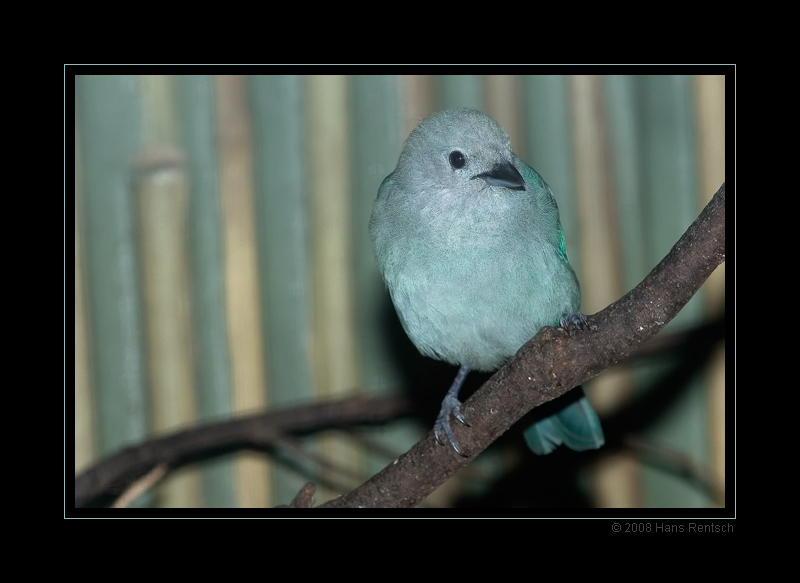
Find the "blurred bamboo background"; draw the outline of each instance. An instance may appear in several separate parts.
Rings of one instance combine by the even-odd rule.
[[[366,227],[380,181],[393,170],[404,139],[422,117],[449,107],[474,106],[495,117],[510,135],[515,152],[537,169],[554,191],[560,210],[570,259],[581,281],[584,314],[598,312],[636,285],[669,250],[725,179],[725,77],[690,75],[619,76],[142,76],[76,76],[75,150],[75,473],[128,445],[208,421],[361,392],[384,394],[408,388],[407,366],[389,328],[390,301],[376,267]],[[310,458],[292,459],[289,449],[274,457],[245,452],[176,471],[133,505],[167,507],[266,507],[288,503],[306,481],[327,473]],[[687,456],[724,485],[725,432],[724,347],[641,435],[649,442]],[[719,503],[685,478],[642,463],[636,451],[619,448],[584,468],[579,485],[589,504],[602,507],[709,507]],[[351,434],[329,432],[297,443],[354,474],[350,480],[337,475],[324,483],[351,488],[394,459],[373,452]],[[585,386],[601,417],[613,414],[668,363],[614,367]],[[427,500],[429,505],[448,505],[521,458],[500,448],[486,453]],[[663,333],[694,327],[724,313],[724,263]],[[405,420],[358,434],[396,455],[408,449],[432,423]],[[337,494],[332,485],[317,492],[318,503]],[[445,380],[432,400],[439,402],[450,382]]]

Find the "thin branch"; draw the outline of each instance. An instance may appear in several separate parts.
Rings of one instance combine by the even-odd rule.
[[[463,404],[462,411],[470,423],[469,429],[455,423],[452,428],[467,457],[462,457],[437,443],[431,430],[423,439],[363,485],[327,503],[321,507],[414,507],[506,431],[528,411],[565,393],[630,355],[644,342],[659,332],[692,297],[708,277],[725,259],[725,183],[669,253],[638,286],[621,299],[589,318],[590,330],[569,334],[561,328],[545,327],[469,399]]]
[[[165,477],[168,471],[168,467],[164,462],[155,467],[147,474],[133,483],[123,493],[111,506],[113,508],[127,508],[136,498],[149,489],[153,487],[161,480]]]
[[[317,487],[312,483],[308,482],[303,487],[288,506],[278,506],[278,508],[312,508],[315,502],[314,495]]]
[[[285,445],[286,435],[301,436],[327,429],[384,423],[412,413],[411,403],[403,396],[372,397],[360,395],[349,398],[299,407],[274,410],[259,414],[196,427],[129,447],[103,460],[77,476],[75,480],[75,508],[91,505],[107,506],[124,490],[159,464],[165,464],[172,470],[197,461],[245,449],[267,450]]]
[[[623,439],[623,444],[642,458],[646,462],[653,466],[658,467],[677,476],[687,478],[698,485],[720,506],[725,506],[725,491],[724,484],[720,483],[713,475],[699,464],[689,455],[651,442],[639,436],[628,434]]]

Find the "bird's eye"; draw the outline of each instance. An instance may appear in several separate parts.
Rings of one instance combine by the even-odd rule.
[[[459,169],[463,167],[466,163],[466,159],[462,152],[456,150],[450,153],[449,157],[449,161],[451,165],[454,169]]]

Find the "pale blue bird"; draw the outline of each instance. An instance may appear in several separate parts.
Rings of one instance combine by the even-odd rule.
[[[459,391],[470,370],[491,371],[498,368],[543,326],[556,325],[584,328],[587,319],[579,312],[580,294],[578,279],[568,262],[558,209],[551,190],[540,175],[512,152],[509,137],[496,121],[478,110],[464,108],[439,112],[423,120],[408,136],[395,169],[381,184],[368,227],[376,257],[402,326],[422,355],[461,366],[445,397],[433,429],[441,445],[445,436],[455,451],[464,456],[450,428],[450,415],[468,426],[460,408]],[[598,418],[581,391],[581,397],[557,413],[534,424],[524,432],[527,443],[536,454],[546,454],[562,443],[577,451],[602,447],[605,439]]]

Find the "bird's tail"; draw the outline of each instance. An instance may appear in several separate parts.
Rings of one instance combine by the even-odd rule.
[[[526,429],[523,434],[529,447],[536,455],[545,455],[551,452],[562,443],[574,451],[582,451],[600,448],[605,442],[604,434],[598,417],[584,395],[577,399],[556,413],[537,422]]]

